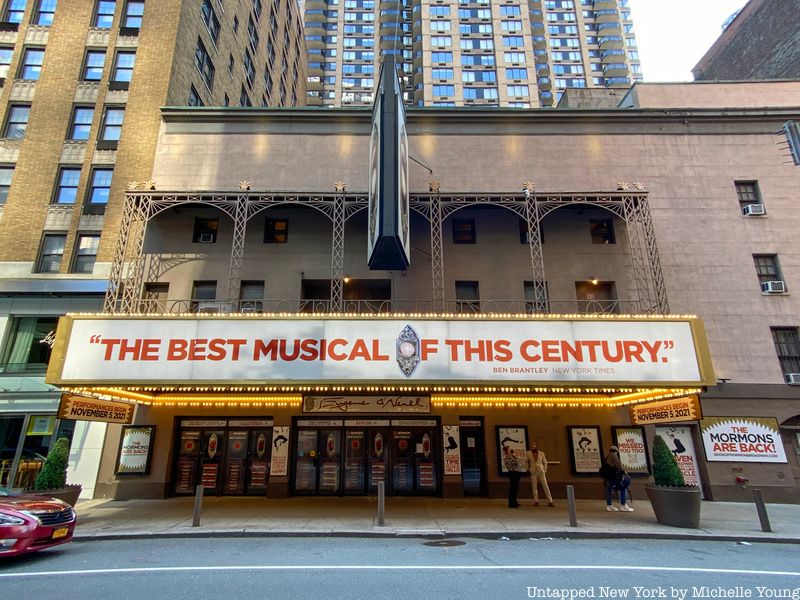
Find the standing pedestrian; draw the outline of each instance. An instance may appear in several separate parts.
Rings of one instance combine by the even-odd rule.
[[[617,446],[611,446],[608,453],[605,458],[601,471],[604,480],[606,491],[606,511],[616,511],[620,510],[628,512],[632,512],[634,509],[626,505],[626,498],[628,487],[622,484],[622,480],[625,475],[619,455]],[[620,508],[618,509],[612,505],[613,494],[615,489],[619,489],[620,493]]]
[[[508,500],[509,508],[516,508],[520,506],[518,499],[519,482],[524,470],[518,458],[514,455],[510,446],[504,445],[502,449],[503,454],[502,459],[502,463],[510,481]]]
[[[539,451],[536,443],[532,441],[529,452],[527,452],[528,466],[531,476],[531,480],[534,502],[534,506],[538,506],[539,502],[538,487],[540,482],[548,502],[548,506],[555,507],[546,478],[546,473],[548,465],[546,457],[544,453]]]

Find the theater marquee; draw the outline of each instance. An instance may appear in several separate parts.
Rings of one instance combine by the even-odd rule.
[[[114,318],[76,315],[62,318],[47,381],[63,385],[136,384],[167,385],[202,382],[313,383],[382,381],[399,385],[445,382],[496,382],[530,384],[554,383],[593,386],[600,384],[676,386],[706,384],[714,382],[701,323],[695,319],[545,320],[519,319],[496,320],[484,319],[467,320],[334,318]]]

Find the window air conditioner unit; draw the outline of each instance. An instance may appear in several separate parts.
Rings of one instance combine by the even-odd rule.
[[[743,207],[742,211],[744,216],[765,215],[766,213],[764,204],[751,204]]]
[[[198,307],[197,312],[210,313],[223,313],[232,312],[232,306],[230,303],[226,303],[214,301],[208,301],[202,302],[202,301],[198,303]]]
[[[212,233],[201,233],[198,239],[199,243],[213,243],[214,241],[214,234]]]
[[[762,293],[785,293],[785,286],[783,280],[778,280],[774,281],[762,282],[761,287]]]
[[[800,373],[789,373],[787,374],[786,375],[786,380],[788,384],[793,385],[800,385]]]

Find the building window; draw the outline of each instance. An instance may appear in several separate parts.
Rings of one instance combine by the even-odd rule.
[[[77,239],[72,273],[92,274],[99,246],[100,236],[99,232],[92,234],[79,234]]]
[[[11,63],[13,52],[13,47],[0,47],[0,79],[7,79],[9,67]]]
[[[193,281],[192,300],[192,309],[194,313],[205,308],[203,305],[210,301],[213,302],[216,298],[216,293],[217,281]]]
[[[204,106],[204,104],[198,93],[196,89],[193,85],[190,85],[190,91],[188,101],[188,106]]]
[[[192,239],[193,243],[216,243],[218,231],[219,221],[218,219],[213,219],[196,217],[194,221],[193,237]]]
[[[243,84],[240,92],[240,96],[239,105],[242,107],[252,106],[252,103],[246,90]]]
[[[456,311],[463,313],[480,313],[479,290],[479,281],[455,281],[456,307]]]
[[[518,219],[519,229],[519,238],[521,244],[529,244],[529,234],[528,225],[527,221],[523,219]],[[541,222],[539,224],[539,235],[541,244],[545,244],[545,238],[543,228]]]
[[[132,79],[132,75],[135,64],[136,52],[121,51],[116,53],[111,81],[119,85],[111,87],[122,89],[128,89],[128,85]]]
[[[202,41],[198,38],[195,54],[195,64],[202,77],[203,80],[209,90],[213,90],[213,84],[215,68],[214,69],[213,63]]]
[[[242,281],[240,292],[240,312],[263,312],[263,301],[265,288],[264,281]]]
[[[254,82],[255,76],[255,69],[252,58],[249,52],[246,49],[244,56],[243,63],[245,71],[246,80],[249,87],[252,87]]]
[[[90,204],[106,205],[108,201],[113,173],[113,169],[105,168],[93,168],[91,176],[91,182],[88,199]]]
[[[590,220],[590,228],[592,243],[595,244],[616,244],[613,223],[612,219],[600,219],[598,220]]]
[[[792,383],[796,382],[800,373],[800,338],[797,327],[773,327],[772,330],[773,339],[780,364],[784,375],[787,381],[790,381],[790,375],[794,375]]]
[[[754,264],[761,288],[763,292],[781,292],[785,291],[785,284],[780,269],[777,255],[773,254],[760,254],[758,255],[753,255]],[[766,286],[764,284],[773,284]]]
[[[55,195],[53,200],[55,204],[74,204],[76,200],[81,170],[79,167],[62,167],[59,171]]]
[[[128,0],[126,4],[125,12],[123,20],[123,27],[129,29],[141,29],[142,21],[144,10],[144,1],[138,0]]]
[[[6,123],[4,130],[4,138],[19,139],[24,137],[27,126],[30,113],[30,105],[10,105]]]
[[[83,81],[100,81],[102,77],[103,73],[106,54],[105,50],[89,50],[86,55],[83,73]]]
[[[125,109],[121,107],[106,107],[101,130],[101,141],[115,142],[114,147],[119,140],[121,135],[121,129],[123,124],[125,113]]]
[[[251,49],[256,53],[259,43],[259,37],[257,27],[251,16],[250,15],[248,22],[248,33],[250,45]]]
[[[476,234],[475,219],[452,219],[452,226],[453,244],[476,244]]]
[[[116,0],[98,0],[96,7],[93,22],[94,27],[106,29],[111,28],[113,21],[116,5]]]
[[[548,312],[548,291],[547,282],[545,281],[543,286],[536,286],[533,281],[524,281],[525,310],[527,314],[544,313]]]
[[[267,218],[265,222],[264,243],[284,244],[288,242],[288,219],[277,219]]]
[[[797,121],[791,120],[784,123],[783,129],[786,136],[790,151],[795,165],[800,165],[800,123]]]
[[[42,26],[50,26],[52,25],[57,4],[57,0],[39,0],[37,8],[33,20],[34,24]]]
[[[23,59],[20,69],[20,79],[27,80],[38,80],[40,76],[44,55],[44,49],[36,48],[28,48],[24,50]]]
[[[759,205],[763,203],[760,193],[757,181],[736,181],[735,184],[736,192],[740,207],[744,211],[745,207],[751,205],[755,204]]]
[[[36,272],[41,273],[59,273],[65,248],[66,234],[46,234],[44,235]]]
[[[218,41],[220,30],[220,25],[212,6],[210,0],[203,0],[201,11],[202,18],[207,28],[211,38],[215,45]]]
[[[26,0],[11,0],[7,6],[6,13],[6,21],[10,23],[14,23],[18,24],[21,23],[23,18],[26,4]]]
[[[146,282],[144,286],[144,292],[143,301],[144,299],[145,312],[164,312],[166,307],[169,293],[169,283],[153,282]]]
[[[15,317],[12,323],[8,346],[8,353],[4,357],[7,372],[45,370],[50,358],[52,350],[51,345],[41,342],[49,335],[56,331],[58,317]]]
[[[75,107],[72,118],[68,140],[86,140],[89,138],[94,110],[92,107]]]
[[[14,171],[14,166],[0,166],[0,205],[5,204],[9,193]]]

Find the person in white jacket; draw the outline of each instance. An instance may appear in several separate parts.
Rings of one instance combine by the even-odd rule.
[[[548,464],[544,453],[539,451],[536,442],[531,442],[530,451],[527,452],[528,466],[531,476],[531,480],[534,502],[534,506],[538,506],[539,502],[538,485],[540,482],[548,502],[548,506],[552,507],[555,506],[549,488],[546,477],[546,473]]]

